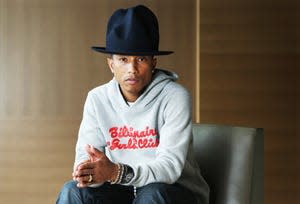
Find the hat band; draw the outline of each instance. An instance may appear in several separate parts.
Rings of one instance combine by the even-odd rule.
[[[106,45],[106,50],[109,50],[117,52],[157,52],[158,50],[158,46],[153,43],[152,44],[153,40],[150,39],[142,41],[136,40],[132,40],[116,39],[116,38],[113,40],[107,40]]]

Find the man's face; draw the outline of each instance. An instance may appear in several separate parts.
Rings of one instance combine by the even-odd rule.
[[[130,102],[134,102],[142,93],[145,87],[151,82],[152,76],[152,71],[156,65],[156,59],[151,56],[136,56],[116,55],[112,55],[112,57],[107,59],[108,64],[111,70],[120,86],[122,93],[126,100]]]

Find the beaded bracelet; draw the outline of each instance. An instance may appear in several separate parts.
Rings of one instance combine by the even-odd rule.
[[[120,174],[118,178],[116,183],[119,184],[121,183],[122,178],[124,174],[124,165],[122,164],[120,164],[121,169]]]
[[[118,163],[117,162],[118,169],[117,178],[116,176],[115,180],[110,181],[111,184],[117,184],[120,179],[122,175],[121,176],[122,172],[121,173],[122,169],[122,165]]]

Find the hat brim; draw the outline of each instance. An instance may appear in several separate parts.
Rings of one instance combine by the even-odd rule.
[[[147,56],[156,55],[154,56],[163,55],[168,55],[173,53],[173,51],[136,51],[122,51],[108,50],[104,47],[97,47],[93,46],[92,49],[92,50],[103,53],[110,54],[130,55],[141,56]]]

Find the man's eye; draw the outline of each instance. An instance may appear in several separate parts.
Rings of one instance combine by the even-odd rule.
[[[147,60],[146,59],[145,57],[142,57],[138,58],[138,61],[142,62]]]
[[[127,58],[119,58],[119,61],[123,62],[127,62]]]

